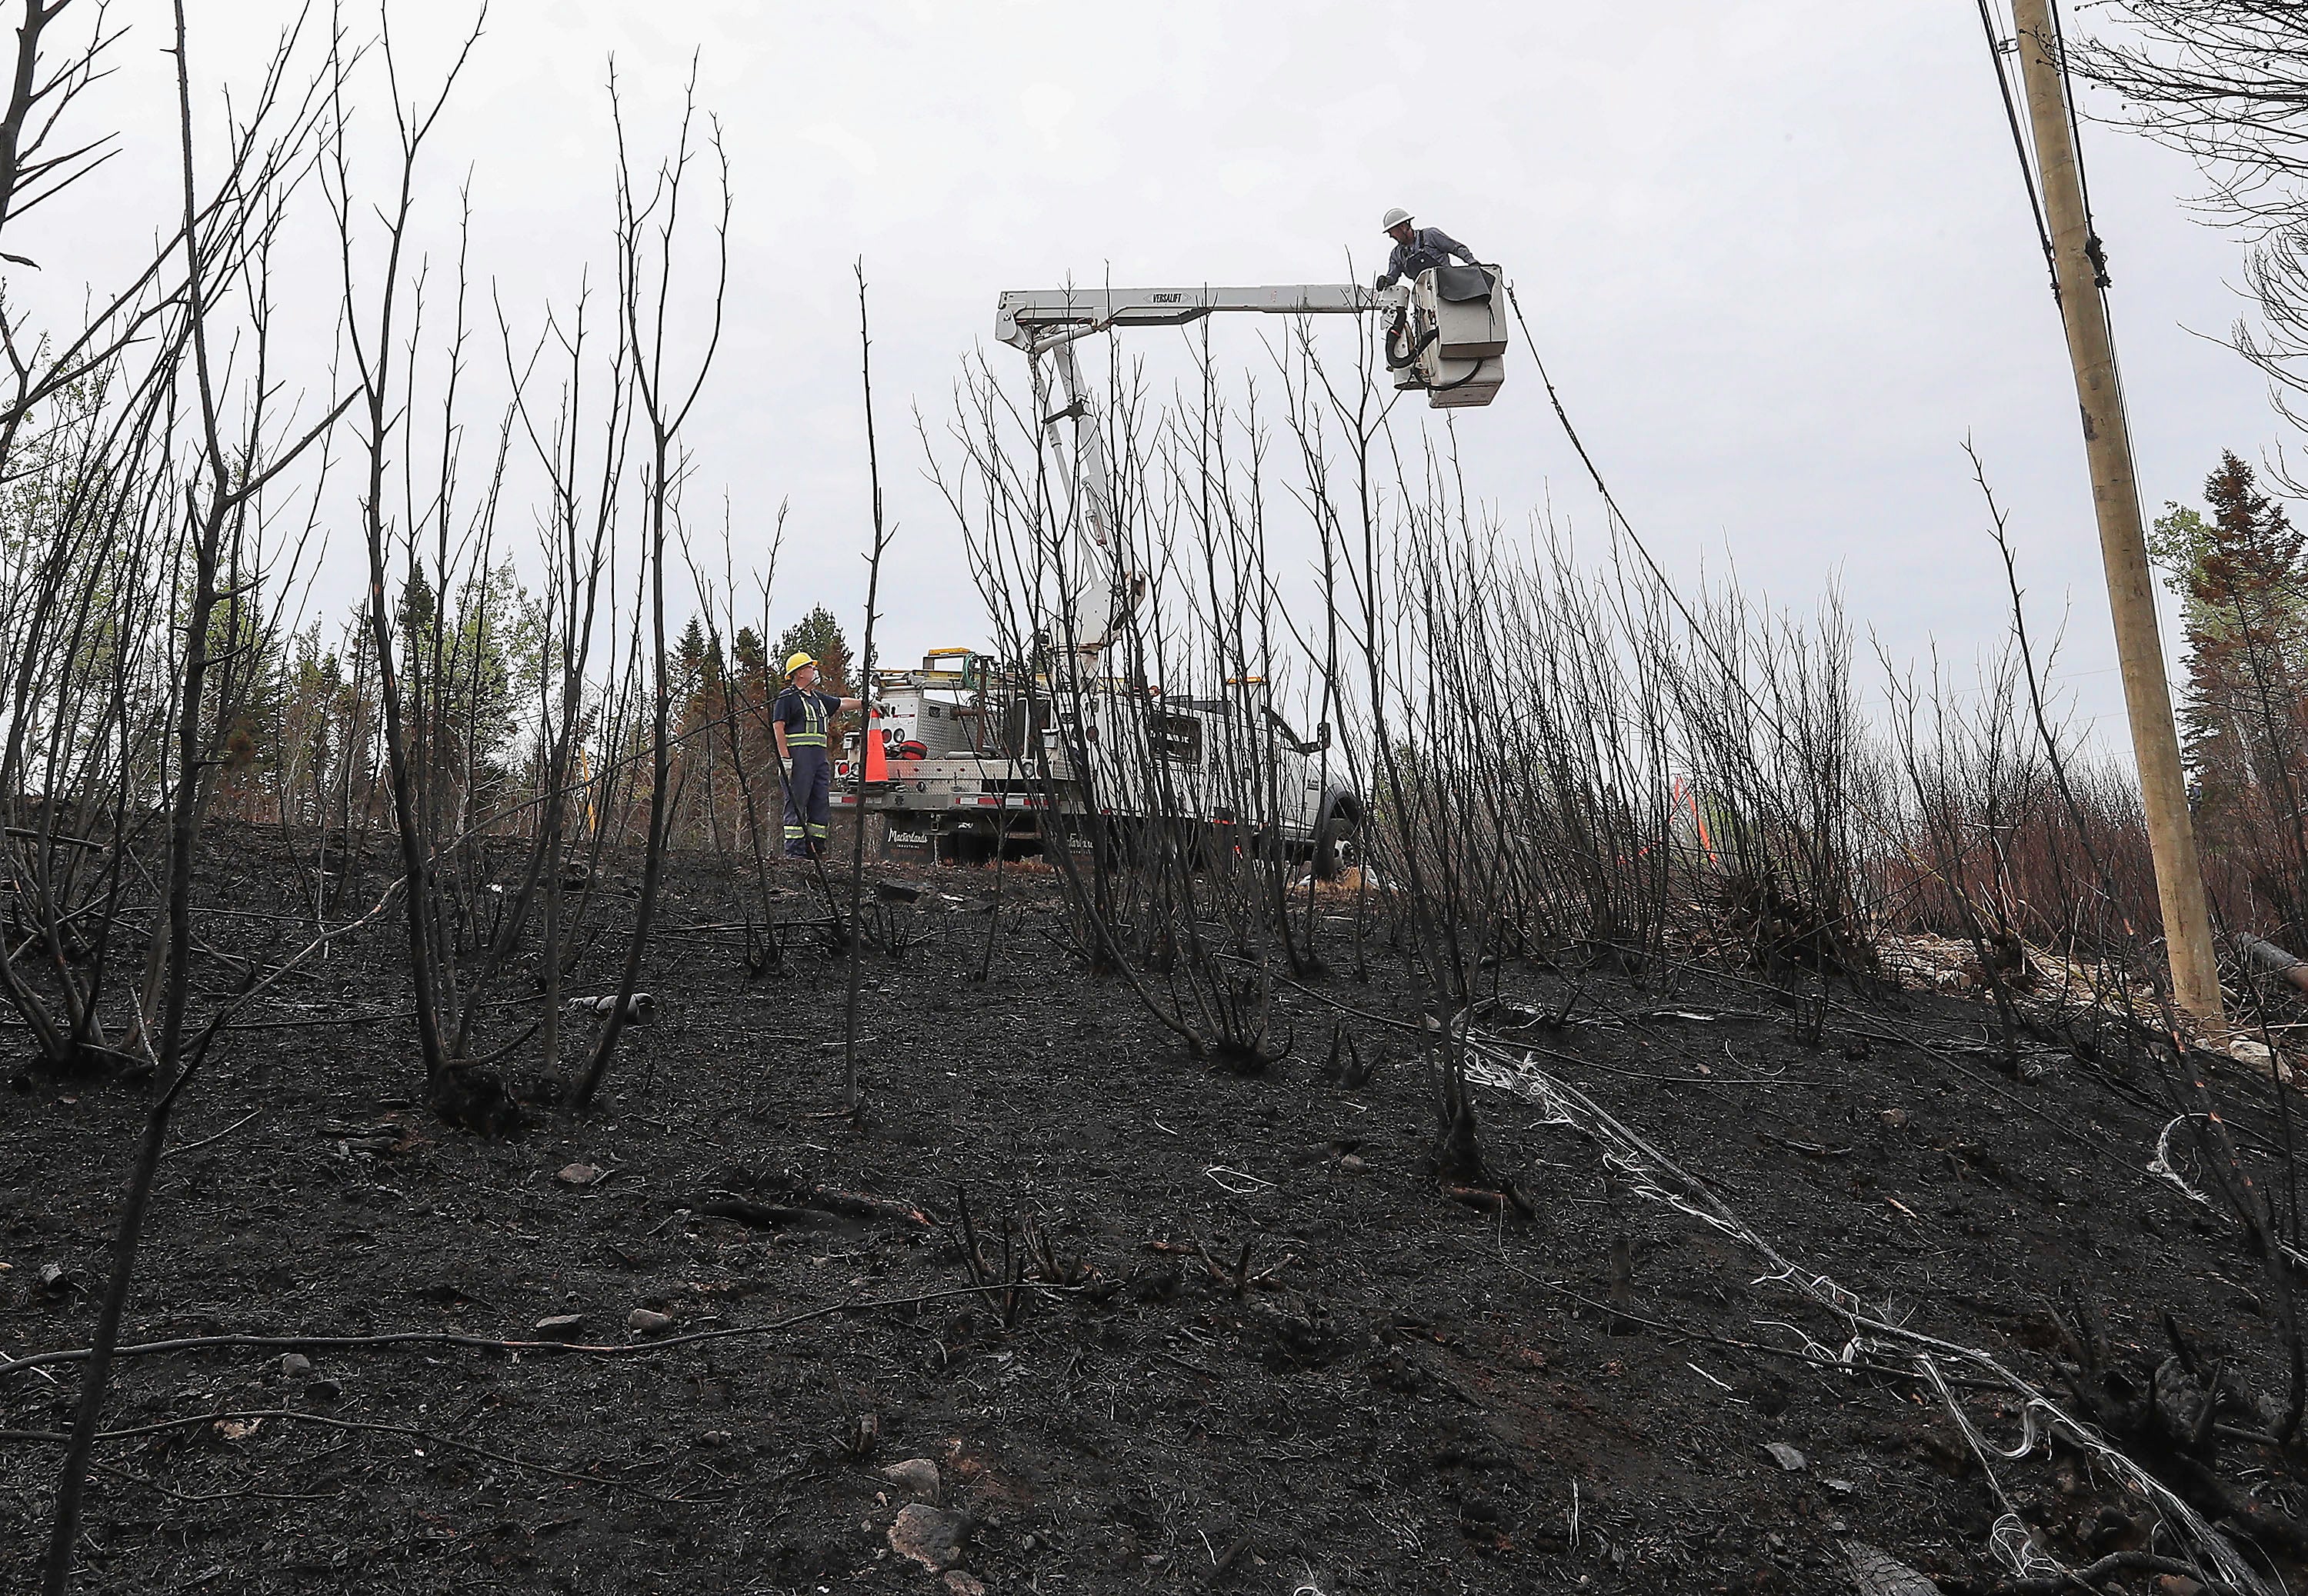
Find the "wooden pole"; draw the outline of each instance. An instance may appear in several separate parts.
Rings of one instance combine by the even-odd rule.
[[[2225,1032],[2220,986],[2199,856],[2187,796],[2109,323],[2100,288],[2097,247],[2085,207],[2075,136],[2050,8],[2054,0],[2014,0],[2017,42],[2042,192],[2053,243],[2057,294],[2072,362],[2125,699],[2151,847],[2175,1004],[2219,1038]]]

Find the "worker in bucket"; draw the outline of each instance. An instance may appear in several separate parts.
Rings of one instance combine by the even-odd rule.
[[[1415,227],[1413,214],[1399,206],[1387,210],[1382,219],[1382,228],[1394,241],[1387,269],[1376,279],[1376,287],[1382,291],[1405,277],[1415,279],[1421,272],[1442,266],[1453,256],[1471,266],[1477,262],[1472,252],[1437,227]]]
[[[862,708],[864,700],[820,691],[818,662],[805,652],[795,652],[786,662],[787,685],[773,704],[772,729],[785,785],[784,854],[787,858],[805,859],[822,855],[829,837],[831,768],[827,729],[832,715]]]

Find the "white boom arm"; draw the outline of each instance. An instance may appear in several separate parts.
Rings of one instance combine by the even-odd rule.
[[[1182,326],[1219,312],[1290,315],[1396,313],[1386,356],[1398,389],[1425,389],[1435,407],[1487,404],[1499,385],[1504,325],[1497,268],[1468,268],[1475,293],[1458,291],[1444,304],[1430,271],[1417,282],[1378,289],[1344,284],[1183,288],[1084,288],[1003,292],[997,304],[996,339],[1028,354],[1033,373],[1038,416],[1060,459],[1068,459],[1056,424],[1069,418],[1076,424],[1069,468],[1087,536],[1111,559],[1113,581],[1112,605],[1096,636],[1075,642],[1075,652],[1091,664],[1117,637],[1145,595],[1146,577],[1136,568],[1125,539],[1113,536],[1117,524],[1102,435],[1072,346],[1084,337],[1115,330]],[[1066,403],[1053,410],[1039,356],[1054,355]]]
[[[1092,288],[1003,292],[997,305],[996,338],[1031,355],[1063,340],[1119,327],[1162,327],[1182,325],[1219,311],[1286,314],[1364,313],[1393,308],[1401,297],[1396,290],[1379,291],[1350,285],[1295,285],[1274,287],[1133,289]]]

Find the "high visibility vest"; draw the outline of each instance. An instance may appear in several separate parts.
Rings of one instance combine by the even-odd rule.
[[[796,692],[802,716],[802,723],[798,730],[788,726],[787,743],[789,748],[803,747],[823,748],[827,746],[828,713],[825,696],[814,691]]]

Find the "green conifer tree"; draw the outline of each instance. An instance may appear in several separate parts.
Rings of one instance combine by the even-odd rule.
[[[808,653],[819,661],[820,690],[844,696],[856,696],[847,675],[850,655],[848,643],[832,613],[821,604],[781,636],[775,652],[776,666],[781,673],[784,660],[797,651]]]
[[[2308,559],[2304,559],[2304,535],[2292,526],[2284,509],[2258,490],[2252,469],[2230,450],[2205,485],[2209,516],[2174,503],[2156,523],[2150,551],[2182,601],[2188,678],[2179,713],[2184,751],[2202,807],[2214,811],[2231,807],[2252,789],[2281,785],[2299,762],[2300,687],[2308,681]]]

